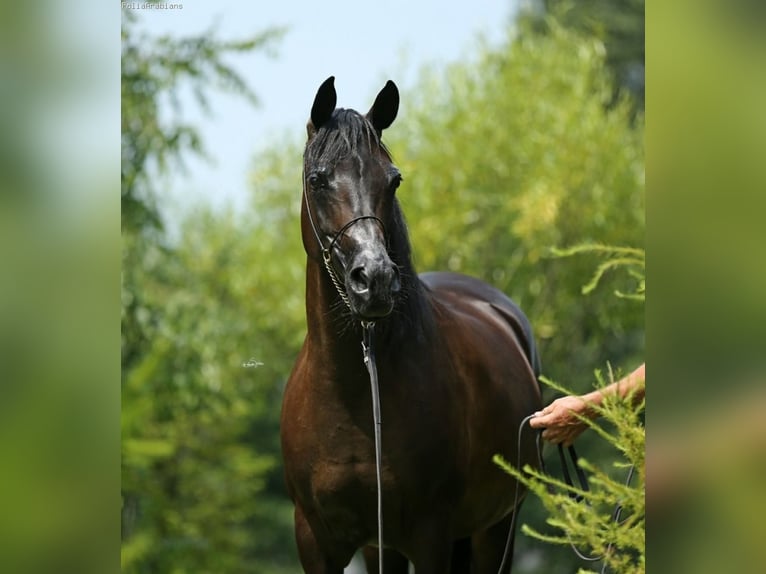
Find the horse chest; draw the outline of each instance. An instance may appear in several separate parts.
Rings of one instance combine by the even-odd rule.
[[[374,445],[365,434],[357,429],[344,428],[341,424],[335,431],[325,433],[320,444],[316,444],[313,459],[308,471],[307,482],[309,493],[307,505],[321,518],[322,523],[332,536],[344,540],[356,540],[360,544],[370,542],[376,531],[377,510],[377,482]],[[393,519],[402,515],[402,497],[407,497],[408,484],[403,479],[400,468],[393,467],[384,459],[382,470],[383,497],[387,515]]]
[[[328,508],[338,506],[347,506],[346,501],[367,504],[367,499],[374,501],[376,490],[376,472],[374,460],[370,462],[360,462],[329,460],[319,460],[312,470],[310,480],[313,497],[319,506]]]
[[[315,456],[310,472],[313,497],[319,505],[326,508],[344,507],[375,508],[377,483],[373,432],[372,425],[362,428],[338,424],[330,431],[316,437]],[[390,415],[387,420],[384,413],[382,441],[383,446],[381,475],[385,505],[415,505],[429,495],[435,495],[434,486],[439,484],[438,476],[454,475],[457,470],[447,466],[451,458],[449,450],[451,442],[440,437],[436,440],[431,439],[433,433],[405,433],[401,428],[410,426]]]

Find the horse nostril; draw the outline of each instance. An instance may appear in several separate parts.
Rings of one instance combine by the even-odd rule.
[[[351,270],[349,277],[353,290],[359,293],[366,291],[369,287],[369,278],[365,269],[362,265]]]

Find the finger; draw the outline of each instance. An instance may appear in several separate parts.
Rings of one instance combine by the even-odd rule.
[[[557,443],[561,442],[561,437],[558,432],[554,429],[546,429],[542,434],[542,438],[547,441],[553,444],[557,444]]]

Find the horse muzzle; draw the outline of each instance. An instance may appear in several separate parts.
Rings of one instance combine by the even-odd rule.
[[[401,288],[400,276],[398,268],[385,253],[377,255],[367,252],[362,252],[353,259],[345,276],[346,289],[353,312],[363,319],[372,320],[388,316],[393,310],[396,297]]]

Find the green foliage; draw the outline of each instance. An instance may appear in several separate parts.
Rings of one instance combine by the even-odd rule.
[[[241,42],[221,42],[210,33],[189,39],[149,38],[136,32],[136,16],[125,10],[122,35],[122,201],[123,229],[122,324],[122,532],[122,571],[127,572],[230,572],[253,571],[278,574],[294,562],[291,540],[286,538],[290,508],[282,487],[277,434],[280,394],[278,385],[289,367],[287,361],[254,361],[263,350],[253,345],[251,316],[266,311],[254,303],[261,285],[251,274],[242,273],[247,261],[264,257],[264,252],[252,253],[243,244],[241,230],[231,218],[197,214],[184,221],[179,245],[167,246],[157,205],[157,178],[182,165],[185,157],[205,152],[196,128],[182,121],[178,90],[189,85],[204,108],[210,87],[231,91],[255,101],[254,93],[225,61],[225,55],[262,49],[279,35],[273,30]],[[174,108],[177,117],[167,116],[167,106]]]
[[[637,300],[643,302],[645,298],[645,251],[642,249],[626,247],[617,247],[602,245],[579,245],[571,248],[563,249],[553,248],[552,253],[558,257],[566,257],[583,253],[599,253],[607,256],[607,260],[599,265],[591,280],[582,287],[582,294],[588,294],[595,290],[605,273],[610,270],[622,267],[638,282],[632,293],[614,292],[617,297]]]
[[[589,474],[589,491],[568,484],[527,465],[521,470],[514,467],[497,454],[493,459],[496,463],[522,483],[541,501],[547,513],[546,522],[561,534],[544,534],[524,523],[521,532],[548,543],[576,547],[587,555],[601,557],[610,572],[632,574],[645,573],[645,431],[641,416],[645,406],[645,398],[635,401],[635,391],[622,398],[616,393],[605,393],[603,404],[590,406],[599,418],[575,415],[617,452],[611,461],[612,470],[630,468],[629,477],[638,476],[633,481],[623,481],[584,458],[579,459],[579,465]],[[613,269],[622,269],[639,283],[634,292],[626,295],[618,291],[614,295],[641,301],[645,300],[645,253],[642,249],[601,245],[580,245],[566,249],[554,249],[555,256],[566,257],[586,253],[605,255],[608,259],[598,266],[593,277],[583,288],[583,295],[593,292],[607,271]],[[573,391],[542,376],[541,381],[564,395],[575,395]],[[597,389],[607,386],[601,373],[596,371]],[[610,367],[608,373],[608,384],[614,383],[616,379]]]
[[[548,514],[547,523],[557,529],[561,534],[545,534],[524,523],[522,530],[525,534],[552,544],[573,545],[588,556],[602,556],[609,572],[638,574],[645,571],[645,432],[640,415],[644,408],[644,400],[634,403],[632,395],[622,398],[614,394],[606,397],[602,405],[592,407],[600,416],[600,423],[584,416],[578,417],[618,451],[619,456],[613,464],[613,469],[625,473],[628,467],[635,469],[630,484],[584,459],[579,459],[580,466],[588,473],[590,490],[586,491],[527,466],[521,471],[497,454],[494,459],[504,470],[522,482],[543,504]],[[544,379],[545,383],[565,394],[572,394],[571,390]],[[599,388],[605,386],[601,373],[596,373]],[[622,509],[618,519],[613,514],[618,506]],[[582,501],[572,498],[571,494],[582,496]],[[609,371],[609,381],[614,382],[613,374]]]
[[[289,523],[290,505],[282,488],[277,434],[281,384],[289,369],[290,353],[270,347],[269,327],[273,327],[275,298],[262,295],[271,292],[267,277],[260,277],[256,266],[244,268],[244,261],[264,261],[269,254],[260,251],[258,243],[247,242],[232,220],[200,214],[185,222],[181,244],[172,250],[153,247],[143,256],[140,280],[144,305],[155,313],[144,315],[143,333],[152,344],[126,373],[123,385],[123,478],[124,506],[130,518],[123,550],[123,571],[132,572],[156,571],[227,572],[239,571],[282,572],[292,559]],[[300,332],[300,320],[290,325],[292,332]]]

